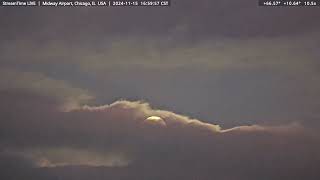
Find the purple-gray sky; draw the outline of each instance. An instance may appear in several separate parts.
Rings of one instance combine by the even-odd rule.
[[[0,8],[0,175],[1,179],[74,179],[218,179],[238,180],[267,179],[293,180],[298,179],[319,179],[320,145],[319,132],[320,126],[320,32],[320,8],[274,8],[258,7],[256,1],[250,0],[235,2],[228,0],[172,0],[172,6],[164,8],[148,8],[144,7],[124,8]],[[159,120],[150,122],[145,120],[148,116],[160,116]]]

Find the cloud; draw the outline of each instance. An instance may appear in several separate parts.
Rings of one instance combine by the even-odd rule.
[[[67,82],[63,80],[58,80],[48,77],[41,73],[33,72],[22,72],[14,69],[8,68],[0,68],[0,90],[20,90],[29,91],[46,96],[52,97],[62,102],[62,109],[67,111],[78,107],[82,104],[87,103],[94,98],[88,91],[78,88],[73,87]]]
[[[1,16],[5,15],[11,17],[11,21],[3,19],[7,26],[3,27],[0,32],[5,36],[4,40],[18,39],[22,38],[39,39],[40,42],[45,42],[46,39],[65,39],[71,42],[79,43],[86,42],[90,43],[104,39],[108,39],[108,36],[134,34],[139,35],[143,34],[152,36],[169,34],[175,37],[172,38],[183,38],[192,40],[201,38],[205,39],[209,36],[219,36],[223,35],[239,37],[258,36],[279,36],[285,34],[293,35],[319,29],[319,24],[312,21],[312,18],[318,18],[319,16],[317,9],[271,9],[258,7],[255,0],[246,0],[239,3],[228,1],[217,0],[213,1],[207,0],[199,0],[195,2],[191,0],[176,0],[170,8],[162,9],[139,9],[138,13],[135,9],[111,9],[107,12],[102,9],[83,9],[59,10],[57,15],[55,10],[47,10],[41,9],[33,11],[31,14],[26,12],[5,10],[1,12]],[[22,17],[28,15],[37,22],[25,21]],[[28,23],[32,23],[32,28],[27,26]],[[18,30],[22,28],[26,29],[23,32]],[[83,25],[88,23],[88,27]],[[109,23],[100,23],[105,21]]]
[[[95,152],[91,150],[86,149],[60,148],[39,148],[41,149],[33,148],[28,149],[20,150],[11,150],[7,149],[4,154],[26,159],[30,161],[37,167],[49,167],[72,166],[78,165],[93,166],[118,167],[127,166],[130,161],[126,155],[120,152]]]
[[[161,122],[163,121],[167,126],[194,127],[202,128],[204,130],[208,130],[213,132],[217,132],[220,130],[220,126],[202,122],[199,120],[195,119],[185,116],[174,113],[169,111],[153,109],[151,107],[148,103],[140,101],[130,102],[131,101],[120,100],[108,105],[93,107],[85,106],[77,111],[100,112],[104,112],[110,114],[117,114],[113,116],[119,116],[121,113],[121,116],[125,116],[125,118],[134,120],[139,122],[144,122],[148,118],[152,116],[162,118]],[[159,127],[163,123],[158,123]]]
[[[171,41],[164,37],[141,37],[131,36],[124,38],[119,38],[113,37],[104,42],[100,42],[99,46],[95,46],[82,44],[69,47],[68,42],[62,41],[49,41],[44,44],[33,43],[34,48],[40,51],[37,53],[29,53],[33,51],[25,47],[21,47],[20,53],[13,55],[13,51],[19,49],[20,40],[9,42],[11,45],[6,48],[2,53],[5,60],[9,60],[23,65],[25,57],[29,57],[28,62],[38,63],[39,65],[58,64],[71,64],[82,71],[99,74],[111,69],[141,68],[154,69],[175,69],[185,67],[198,67],[216,70],[257,68],[262,67],[280,68],[292,70],[301,69],[310,71],[317,62],[318,56],[316,49],[319,42],[315,37],[319,37],[319,33],[309,33],[291,37],[290,36],[265,38],[264,37],[244,38],[217,37],[212,39],[203,40],[192,43],[186,43],[182,41]],[[69,52],[65,50],[69,48]]]
[[[320,161],[319,133],[295,122],[287,124],[246,124],[228,129],[219,126],[214,119],[203,120],[152,107],[147,102],[122,100],[106,105],[98,106],[81,106],[89,103],[93,96],[86,90],[74,86],[69,80],[81,81],[83,86],[95,89],[103,88],[102,93],[111,94],[109,101],[128,96],[138,99],[158,96],[158,104],[168,107],[170,103],[179,112],[202,115],[217,110],[213,105],[224,107],[225,112],[238,116],[237,111],[247,110],[253,114],[263,109],[262,117],[281,111],[296,117],[307,108],[307,114],[316,117],[319,78],[319,24],[313,21],[319,17],[319,9],[307,8],[261,8],[252,0],[238,2],[203,0],[177,0],[168,8],[143,8],[138,11],[134,8],[88,9],[36,9],[32,12],[10,9],[1,10],[0,15],[3,26],[0,30],[1,40],[0,44],[1,66],[10,68],[0,70],[0,179],[28,179],[39,180],[66,179],[70,180],[121,179],[139,180],[144,179],[160,180],[193,179],[210,180],[214,179],[229,180],[302,180],[318,180],[320,176],[318,165]],[[226,72],[228,77],[221,78],[221,83],[211,85],[212,77]],[[255,108],[267,102],[270,97],[280,100],[260,108]],[[268,69],[267,78],[257,76],[261,69]],[[192,71],[211,72],[204,76],[190,73]],[[172,80],[176,82],[185,81],[170,88]],[[160,117],[150,122],[147,118],[152,116]],[[279,75],[290,70],[288,77]],[[182,104],[191,104],[190,108],[184,108]],[[176,77],[170,75],[179,72],[183,72]],[[180,108],[175,104],[175,100],[180,101]],[[238,74],[250,72],[247,77]],[[212,92],[217,85],[222,88]],[[46,76],[55,73],[56,78]],[[230,81],[229,76],[238,76]],[[238,123],[247,118],[239,118]],[[225,104],[237,104],[232,107]],[[293,104],[294,108],[285,108]],[[207,101],[200,106],[200,101]],[[307,97],[307,102],[301,101]]]
[[[258,125],[244,126],[240,126],[228,129],[227,129],[221,131],[226,133],[234,131],[251,132],[263,132],[278,133],[282,133],[287,134],[300,132],[307,131],[307,129],[303,128],[300,124],[296,123],[290,123],[292,124],[273,126],[264,126]]]
[[[74,175],[75,180],[81,176],[95,179],[94,174],[108,172],[111,179],[116,179],[125,173],[127,179],[140,179],[144,177],[166,179],[174,179],[178,178],[191,179],[195,177],[202,179],[208,179],[215,177],[222,179],[256,179],[262,176],[275,179],[279,176],[292,179],[288,177],[303,177],[311,179],[320,175],[312,170],[317,167],[317,163],[320,159],[319,134],[296,123],[285,125],[257,125],[241,126],[228,129],[224,129],[217,125],[164,110],[153,108],[146,102],[120,100],[109,105],[97,106],[85,106],[66,112],[55,110],[50,106],[43,106],[47,97],[34,94],[19,96],[19,92],[5,93],[1,91],[0,96],[6,97],[12,101],[0,107],[1,115],[0,127],[1,132],[0,143],[1,154],[5,157],[9,156],[26,160],[37,167],[34,174],[43,173],[50,177],[60,174],[62,179],[67,178],[66,172],[69,167],[75,167],[74,171],[80,176]],[[156,123],[151,126],[144,121],[151,116],[159,117],[161,123]],[[97,168],[94,173],[90,173],[90,168]],[[77,165],[85,169],[77,169]],[[34,104],[29,103],[30,98]]]

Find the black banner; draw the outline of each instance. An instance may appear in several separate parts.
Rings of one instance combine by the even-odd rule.
[[[171,3],[170,0],[92,0],[64,1],[53,1],[47,0],[49,1],[39,0],[22,1],[18,0],[16,1],[8,0],[1,0],[0,2],[1,2],[0,6],[5,6],[10,7],[21,6],[28,7],[26,6],[33,7],[31,6],[46,7],[108,7],[112,6],[116,7],[125,6],[140,6],[157,7],[161,7],[170,6]]]

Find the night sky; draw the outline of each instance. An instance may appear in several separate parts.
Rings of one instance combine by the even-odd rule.
[[[0,180],[102,180],[259,180],[320,180],[320,7],[259,7],[256,0],[233,1],[229,0],[172,0],[171,7],[111,7],[107,8],[0,7]]]

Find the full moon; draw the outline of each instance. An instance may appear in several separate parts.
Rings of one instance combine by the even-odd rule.
[[[155,125],[166,126],[166,123],[165,122],[161,117],[157,116],[151,116],[147,118],[146,118],[144,122],[151,125]]]

